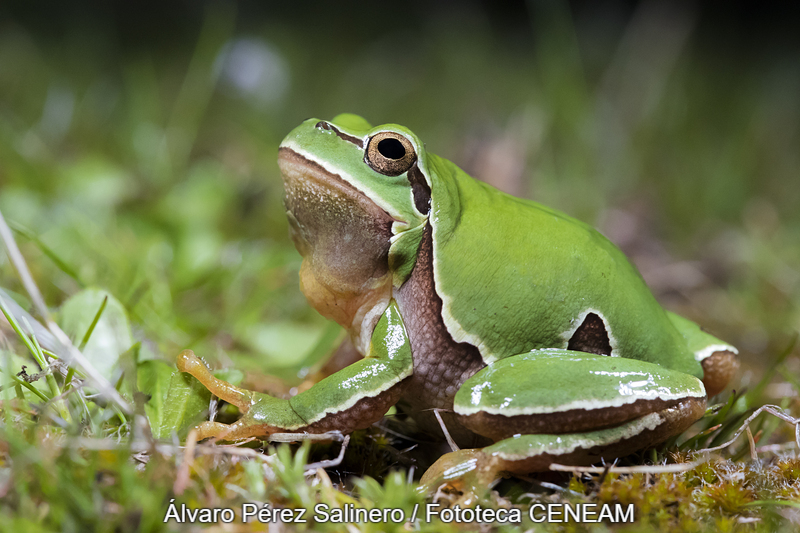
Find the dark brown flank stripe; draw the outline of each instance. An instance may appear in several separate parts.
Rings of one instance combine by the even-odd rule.
[[[465,426],[478,433],[497,441],[519,434],[566,433],[578,433],[598,430],[614,427],[654,412],[659,412],[691,400],[701,401],[697,398],[683,398],[671,400],[651,399],[641,399],[626,405],[624,410],[617,407],[606,407],[594,409],[579,409],[559,412],[524,415],[515,415],[493,414],[482,411],[469,415],[458,415],[460,422]]]
[[[452,412],[454,395],[467,379],[486,366],[477,348],[467,343],[459,343],[453,340],[442,319],[442,300],[436,292],[433,271],[433,255],[432,228],[429,222],[425,228],[414,269],[409,280],[398,290],[398,301],[411,344],[414,361],[414,371],[403,399],[410,404],[416,422],[433,435],[442,436],[440,426],[430,408],[447,409],[441,415],[451,435],[461,447],[475,447],[488,445],[489,440],[479,436],[463,427],[456,421]]]
[[[430,212],[431,196],[431,191],[421,171],[419,170],[417,162],[414,162],[407,174],[409,182],[411,186],[414,200],[416,208],[421,214],[426,215]]]
[[[330,123],[324,121],[320,121],[314,126],[321,129],[333,131],[336,135],[342,139],[355,145],[361,149],[363,149],[363,142],[360,138],[343,133]]]

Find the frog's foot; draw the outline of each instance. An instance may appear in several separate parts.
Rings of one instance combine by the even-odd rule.
[[[260,438],[270,433],[267,428],[257,425],[249,425],[241,420],[231,424],[227,424],[216,422],[207,421],[200,424],[194,429],[197,431],[197,441],[201,441],[208,438],[215,438],[227,441],[237,441],[255,437]]]
[[[705,401],[686,400],[675,406],[643,416],[614,427],[581,433],[557,434],[519,435],[502,440],[491,446],[484,448],[483,452],[491,457],[497,470],[518,473],[545,471],[554,463],[566,465],[590,465],[604,460],[608,462],[614,459],[654,445],[685,430],[705,412]]]
[[[710,398],[721,392],[727,385],[736,373],[739,367],[738,359],[735,353],[727,349],[714,351],[707,357],[701,360],[704,374],[702,380],[707,392],[707,396]]]
[[[485,453],[480,449],[463,449],[445,454],[426,470],[420,481],[420,490],[428,494],[432,493],[440,487],[446,484],[458,491],[467,494],[479,495],[487,491],[494,480],[498,478],[503,466],[502,460]]]
[[[736,348],[702,330],[698,324],[672,312],[667,312],[667,316],[686,341],[688,348],[694,353],[695,359],[701,363],[703,370],[703,383],[707,393],[707,397],[711,398],[723,390],[736,373],[739,367]]]
[[[642,361],[563,350],[549,349],[510,357],[494,363],[467,380],[455,397],[454,409],[463,425],[475,432],[500,442],[483,450],[497,461],[498,468],[518,473],[546,470],[553,461],[568,464],[590,464],[602,458],[609,460],[655,444],[683,431],[705,413],[706,397],[702,383],[696,377]]]
[[[244,414],[236,423],[229,425],[212,422],[201,424],[197,429],[201,438],[215,437],[233,440],[255,436],[264,436],[276,433],[294,433],[305,432],[318,434],[336,431],[347,433],[367,427],[380,419],[392,405],[398,401],[413,371],[413,360],[409,341],[396,304],[392,301],[376,325],[368,356],[324,379],[307,390],[287,399],[276,398],[266,394],[239,388],[213,376],[204,363],[189,350],[182,352],[177,358],[177,367],[181,371],[190,373],[215,395],[238,407]]]
[[[201,360],[190,350],[185,350],[179,354],[176,364],[180,371],[189,373],[197,379],[213,394],[240,409],[244,414],[237,422],[230,424],[209,421],[202,423],[195,428],[198,434],[196,439],[216,438],[232,441],[265,436],[275,433],[296,430],[307,425],[292,409],[287,400],[277,398],[264,394],[240,388],[215,377]]]
[[[685,401],[675,406],[633,420],[612,428],[579,433],[553,434],[516,435],[482,449],[465,449],[445,454],[430,467],[421,478],[421,489],[430,494],[445,483],[463,494],[482,495],[502,473],[519,474],[547,471],[552,463],[567,465],[587,465],[630,454],[638,450],[661,442],[671,435],[684,430],[704,412],[705,402]]]

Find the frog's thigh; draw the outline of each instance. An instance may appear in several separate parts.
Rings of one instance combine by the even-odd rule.
[[[703,414],[705,407],[705,393],[702,383],[696,377],[642,361],[563,350],[538,350],[500,360],[485,368],[466,381],[455,396],[454,409],[462,424],[473,431],[497,441],[519,434],[555,434],[582,433],[614,427],[656,413],[679,409],[661,422],[661,431],[666,436],[682,431]]]
[[[700,361],[703,369],[703,381],[709,398],[721,392],[733,377],[739,367],[736,348],[705,332],[694,322],[671,312],[666,312],[673,324],[685,339],[689,348],[694,354],[696,360]]]

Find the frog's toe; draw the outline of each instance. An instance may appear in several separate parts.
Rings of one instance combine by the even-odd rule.
[[[721,350],[713,353],[701,361],[703,369],[703,383],[705,387],[707,395],[710,398],[721,392],[731,380],[739,368],[739,363],[735,353],[729,350]]]
[[[189,373],[204,385],[212,394],[237,407],[243,411],[247,411],[252,404],[254,392],[242,389],[215,377],[209,370],[205,363],[198,358],[191,350],[184,350],[177,356],[176,365],[179,371]]]
[[[215,438],[227,441],[237,441],[255,437],[263,437],[275,431],[275,428],[268,428],[261,424],[253,424],[244,419],[232,424],[227,424],[216,422],[207,421],[200,424],[194,429],[197,431],[197,440],[200,441],[210,438]]]
[[[500,473],[502,460],[486,454],[481,449],[462,449],[443,455],[432,465],[425,472],[420,480],[421,489],[426,493],[430,494],[443,485],[447,485],[463,493],[479,494],[486,491]]]

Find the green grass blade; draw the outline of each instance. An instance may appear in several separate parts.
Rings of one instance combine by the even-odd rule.
[[[103,300],[99,308],[85,334],[78,348],[81,352],[85,347],[89,340],[106,307],[108,300],[108,295],[106,295]]]

